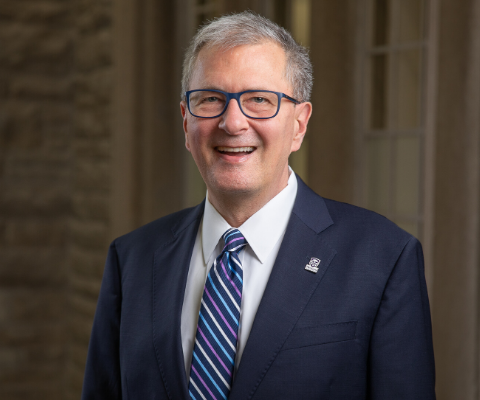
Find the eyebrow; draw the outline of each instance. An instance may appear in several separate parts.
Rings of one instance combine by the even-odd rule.
[[[209,86],[204,88],[194,89],[195,90],[218,90],[222,91],[227,92],[227,91],[221,88],[214,86]],[[268,89],[256,87],[251,87],[251,88],[243,90],[238,91],[241,92],[247,91],[250,90],[256,91],[254,90],[276,91],[274,90]]]
[[[215,86],[207,86],[203,88],[200,89],[203,90],[222,90],[222,91],[224,90],[220,88]]]

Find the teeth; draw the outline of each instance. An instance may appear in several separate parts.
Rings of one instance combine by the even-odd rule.
[[[255,148],[253,147],[235,147],[237,148],[229,147],[217,147],[217,150],[221,152],[251,152],[255,150]]]

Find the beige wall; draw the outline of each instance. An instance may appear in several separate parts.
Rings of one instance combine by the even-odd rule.
[[[441,0],[440,4],[436,125],[435,200],[434,204],[433,313],[434,341],[437,363],[438,399],[477,399],[479,378],[478,359],[479,331],[479,275],[480,261],[478,255],[480,240],[479,230],[480,156],[480,2],[476,0],[462,1]]]
[[[0,80],[0,399],[79,398],[88,340],[109,240],[150,220],[183,207],[189,194],[188,166],[178,106],[181,56],[192,30],[185,13],[190,0],[167,1],[99,0],[37,0],[33,2],[3,0],[0,4],[0,43]],[[478,299],[480,183],[480,0],[430,0],[438,4],[437,41],[431,107],[430,111],[435,145],[430,148],[432,232],[430,238],[431,293],[439,400],[478,399]],[[315,71],[314,112],[309,129],[308,175],[311,186],[324,196],[353,203],[355,188],[355,107],[357,0],[316,0],[312,2],[311,53]],[[266,13],[271,12],[271,1],[239,0],[225,3],[225,11],[251,9]]]
[[[352,203],[354,199],[354,174],[355,114],[354,110],[355,98],[355,71],[354,67],[355,55],[356,11],[355,2],[350,0],[338,0],[333,2],[328,0],[312,1],[312,10],[311,57],[314,68],[314,89],[312,94],[313,112],[308,130],[309,140],[308,169],[309,185],[323,196],[337,200]]]

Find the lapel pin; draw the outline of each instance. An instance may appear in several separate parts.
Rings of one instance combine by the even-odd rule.
[[[313,257],[312,257],[309,262],[305,267],[305,270],[315,273],[317,273],[319,268],[318,267],[321,261],[320,259]]]

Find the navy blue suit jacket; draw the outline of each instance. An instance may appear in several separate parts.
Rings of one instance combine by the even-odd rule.
[[[434,366],[429,305],[424,276],[422,249],[417,240],[380,215],[346,204],[324,199],[313,192],[299,179],[298,194],[284,238],[258,311],[235,378],[229,400],[266,399],[425,400],[434,399]],[[164,217],[115,240],[110,247],[93,327],[84,382],[83,399],[161,399],[180,400],[189,398],[183,360],[180,323],[182,305],[191,254],[204,207],[201,205]],[[313,256],[321,260],[317,273],[306,271],[305,266]]]

